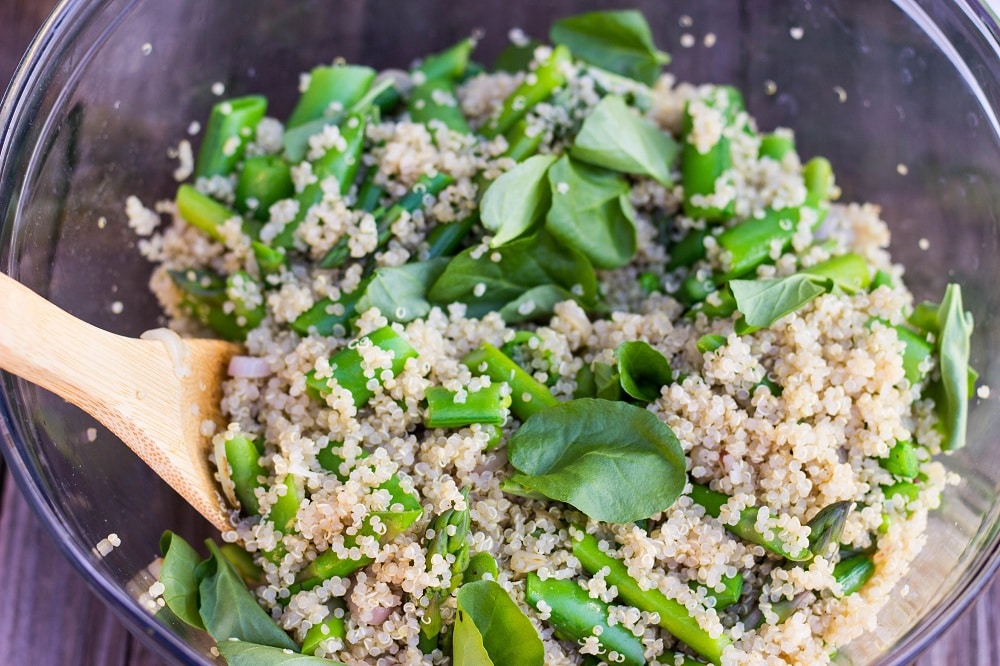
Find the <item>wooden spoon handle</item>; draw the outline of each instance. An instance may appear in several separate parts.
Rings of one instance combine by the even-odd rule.
[[[115,406],[136,399],[136,393],[143,389],[132,382],[138,377],[122,370],[143,353],[136,346],[140,341],[109,333],[72,316],[6,275],[0,274],[0,312],[9,323],[0,327],[0,367],[48,390],[97,417]]]

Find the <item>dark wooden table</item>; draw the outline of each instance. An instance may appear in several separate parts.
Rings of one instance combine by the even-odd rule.
[[[117,619],[87,587],[57,549],[38,522],[7,472],[0,474],[0,586],[5,600],[0,608],[0,663],[48,665],[153,666],[162,663],[125,630]],[[1000,663],[1000,580],[997,580],[963,617],[958,620],[931,649],[916,662],[916,666],[994,666]],[[0,84],[5,85],[35,31],[55,2],[51,0],[0,0]]]

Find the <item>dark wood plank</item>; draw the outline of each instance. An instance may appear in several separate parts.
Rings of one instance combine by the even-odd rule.
[[[3,581],[5,602],[0,609],[0,653],[3,663],[30,663],[42,666],[61,664],[97,664],[109,666],[159,666],[163,663],[127,633],[115,617],[90,591],[51,541],[6,473],[0,482],[0,577]],[[985,666],[1000,663],[1000,583],[998,579],[978,602],[916,662],[917,666],[947,666],[952,665]],[[6,84],[35,31],[54,4],[54,0],[0,0],[0,83]]]

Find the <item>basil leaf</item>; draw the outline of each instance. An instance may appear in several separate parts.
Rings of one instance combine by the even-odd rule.
[[[655,82],[663,65],[670,63],[669,55],[656,49],[649,27],[643,15],[637,10],[598,11],[565,18],[555,22],[550,31],[550,39],[554,44],[566,46],[578,58],[588,63],[650,85]]]
[[[515,299],[506,304],[499,311],[504,321],[511,324],[526,321],[537,318],[539,312],[547,315],[552,313],[556,304],[568,300],[577,300],[573,294],[561,287],[549,284],[531,288]]]
[[[430,287],[444,271],[450,259],[444,257],[392,267],[378,267],[357,302],[356,312],[364,312],[373,307],[377,307],[383,316],[393,322],[403,323],[427,316],[432,306],[427,300],[427,293]]]
[[[613,94],[602,99],[585,120],[576,138],[570,153],[573,158],[590,164],[626,173],[649,176],[666,186],[672,186],[671,167],[677,155],[678,147],[673,138],[630,110],[622,98]]]
[[[631,404],[583,397],[550,407],[531,415],[509,440],[507,449],[510,462],[520,473],[512,476],[510,480],[530,491],[537,491],[552,499],[569,503],[593,519],[609,522],[624,523],[647,518],[670,507],[680,495],[686,482],[684,453],[674,433],[651,412]]]
[[[641,401],[652,402],[660,397],[662,387],[673,381],[673,372],[666,357],[647,343],[642,341],[629,341],[621,344],[616,350],[621,387],[630,396]]]
[[[444,271],[430,289],[428,300],[433,304],[444,306],[457,302],[467,305],[467,317],[478,318],[495,311],[502,311],[505,306],[520,299],[529,290],[548,285],[554,285],[565,290],[584,307],[593,307],[597,298],[597,282],[593,267],[582,254],[570,248],[562,247],[548,234],[541,232],[534,236],[514,241],[500,248],[484,252],[481,247],[469,248],[453,258]],[[543,303],[536,302],[536,307],[530,314],[531,319],[551,315],[551,311],[541,308],[550,300]]]
[[[593,375],[595,390],[593,397],[609,400],[620,400],[622,391],[621,378],[617,367],[603,362],[595,362],[593,365]]]
[[[629,185],[622,176],[612,171],[578,162],[564,156],[549,168],[548,177],[552,192],[552,204],[546,219],[546,229],[560,242],[581,252],[598,268],[614,268],[627,264],[636,250],[637,244],[633,209],[628,199]]]
[[[225,557],[213,541],[207,540],[206,544],[210,552],[210,557],[196,568],[196,576],[199,581],[200,606],[199,612],[207,631],[220,645],[230,638],[278,648],[297,649],[296,644],[272,619],[257,602],[234,567]]]
[[[960,286],[956,284],[948,284],[937,314],[937,326],[940,332],[938,342],[939,366],[944,397],[944,404],[938,406],[941,411],[945,438],[941,449],[954,450],[965,446],[970,394],[969,369],[970,340],[973,329],[972,315],[964,311]]]
[[[486,189],[481,202],[481,219],[483,226],[496,233],[490,245],[495,248],[509,242],[530,231],[544,216],[550,205],[551,197],[545,174],[556,158],[550,155],[536,155],[520,163],[500,176]]]
[[[328,659],[304,655],[271,646],[255,644],[250,642],[226,640],[218,642],[218,649],[220,653],[226,660],[229,666],[345,666],[340,662]]]
[[[168,608],[183,622],[200,629],[206,628],[199,614],[198,582],[195,576],[195,570],[200,561],[199,555],[183,538],[169,531],[165,531],[161,537],[160,544],[163,560],[158,580],[164,585],[163,598]]]
[[[499,584],[490,580],[480,580],[464,584],[457,592],[457,613],[454,633],[453,658],[455,666],[484,666],[516,664],[520,666],[542,666],[544,658],[544,649],[540,638],[527,617]]]
[[[797,310],[818,296],[832,289],[831,281],[821,277],[804,274],[794,274],[784,278],[760,280],[732,280],[728,283],[736,302],[738,310],[742,313],[746,323],[752,327],[766,328],[782,317]]]

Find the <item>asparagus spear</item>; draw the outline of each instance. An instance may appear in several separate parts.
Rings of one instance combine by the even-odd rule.
[[[511,386],[511,410],[521,421],[525,420],[532,414],[558,402],[546,386],[536,380],[502,352],[488,343],[483,343],[480,348],[469,353],[462,359],[462,363],[469,367],[474,373],[488,375],[495,383],[506,382]]]
[[[261,96],[252,95],[223,101],[215,105],[211,112],[197,160],[194,173],[196,177],[208,177],[216,175],[227,175],[233,172],[237,163],[242,159],[246,143],[254,134],[257,125],[264,116],[267,108],[267,99]]]

